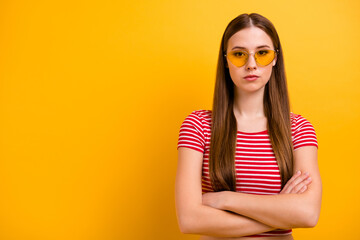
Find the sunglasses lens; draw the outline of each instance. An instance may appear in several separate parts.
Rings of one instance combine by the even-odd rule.
[[[258,64],[262,66],[264,66],[268,65],[274,60],[275,56],[275,51],[267,49],[263,50],[260,50],[255,53],[255,59]],[[231,63],[237,67],[241,67],[241,66],[245,65],[248,59],[248,53],[244,51],[236,50],[227,54],[227,56]]]
[[[228,54],[228,58],[232,64],[238,67],[244,66],[247,60],[248,56],[248,54],[246,52],[237,50],[238,51],[233,51]]]
[[[269,64],[274,60],[275,56],[275,51],[271,50],[259,50],[259,51],[255,53],[255,59],[257,63],[263,66],[265,66]]]

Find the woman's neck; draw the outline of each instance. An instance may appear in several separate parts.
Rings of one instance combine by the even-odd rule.
[[[254,118],[265,117],[263,103],[264,89],[262,89],[262,90],[251,93],[242,92],[242,93],[235,92],[234,107],[234,115],[243,118]]]

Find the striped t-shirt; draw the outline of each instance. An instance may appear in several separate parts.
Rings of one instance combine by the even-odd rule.
[[[236,181],[236,191],[251,194],[279,194],[281,190],[281,181],[279,168],[273,151],[267,130],[259,132],[252,132],[252,133],[237,131],[237,137],[235,157]],[[183,122],[180,128],[177,148],[182,147],[190,148],[203,153],[202,184],[202,193],[213,191],[209,175],[209,157],[211,128],[211,110],[196,110],[187,116]],[[300,115],[291,113],[291,118],[292,138],[294,150],[304,146],[318,146],[315,130],[311,123],[306,119]],[[287,235],[292,233],[292,229],[276,229],[276,230],[254,235],[250,237],[282,236]]]

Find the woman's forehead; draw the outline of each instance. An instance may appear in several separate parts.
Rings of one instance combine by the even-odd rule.
[[[232,49],[236,47],[240,48],[249,49],[256,49],[260,47],[268,46],[269,48],[273,48],[273,44],[271,39],[262,29],[255,27],[249,27],[251,28],[246,28],[239,31],[232,35],[228,41],[228,49]]]

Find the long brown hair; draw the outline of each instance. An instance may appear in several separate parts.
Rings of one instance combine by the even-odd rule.
[[[263,100],[264,108],[264,113],[267,119],[267,127],[270,140],[280,171],[282,188],[293,174],[293,147],[291,135],[290,106],[287,87],[285,70],[282,50],[279,38],[274,26],[268,19],[256,13],[250,14],[241,14],[229,23],[222,37],[218,60],[212,114],[209,168],[210,177],[214,191],[236,191],[235,164],[235,155],[237,128],[237,122],[233,111],[234,97],[234,84],[226,67],[226,60],[224,56],[227,50],[228,41],[231,36],[242,29],[254,26],[260,28],[270,37],[277,52],[277,59],[269,80],[265,87]]]

